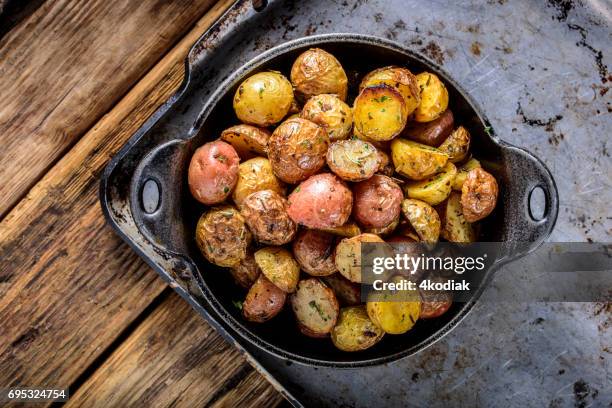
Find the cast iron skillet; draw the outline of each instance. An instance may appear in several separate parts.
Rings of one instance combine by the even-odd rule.
[[[156,124],[165,121],[166,127],[173,120],[168,109],[145,131],[135,135],[109,164],[104,174],[101,187],[102,206],[111,225],[165,278],[186,291],[199,311],[228,333],[230,337],[237,336],[268,352],[291,361],[320,366],[351,367],[380,364],[419,352],[449,332],[471,310],[481,292],[477,291],[468,303],[456,303],[443,317],[426,322],[420,321],[407,335],[387,336],[379,344],[363,352],[347,353],[336,350],[328,339],[316,340],[299,334],[290,310],[286,310],[270,322],[260,325],[245,322],[233,302],[244,298],[244,292],[233,285],[227,271],[210,264],[200,254],[193,240],[196,221],[206,209],[192,198],[186,185],[186,170],[193,151],[205,142],[216,139],[223,129],[237,123],[232,107],[232,98],[239,83],[248,76],[261,70],[272,69],[288,74],[292,63],[301,52],[315,46],[329,51],[339,59],[353,83],[349,93],[354,97],[356,85],[361,76],[375,68],[391,65],[405,66],[413,72],[429,71],[435,73],[446,83],[450,96],[450,106],[458,123],[467,127],[473,137],[472,150],[487,170],[494,174],[500,185],[500,198],[496,210],[484,223],[482,241],[506,242],[506,246],[495,264],[477,279],[488,281],[498,267],[534,249],[549,236],[555,223],[558,210],[558,193],[552,176],[542,162],[528,152],[508,144],[495,137],[480,108],[452,78],[428,59],[394,42],[368,36],[352,34],[328,34],[308,37],[282,44],[258,56],[237,70],[211,95],[189,134],[179,139],[165,140],[155,130]],[[545,193],[544,217],[538,221],[532,218],[529,208],[529,196],[537,186]]]

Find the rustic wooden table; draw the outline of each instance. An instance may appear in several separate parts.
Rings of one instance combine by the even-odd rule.
[[[36,2],[17,22],[2,18],[5,30],[0,30],[0,135],[4,148],[0,150],[0,348],[0,387],[21,386],[69,387],[71,396],[67,406],[270,406],[280,404],[283,398],[152,271],[105,223],[98,201],[99,175],[109,159],[142,123],[175,91],[182,81],[185,57],[191,45],[233,1],[196,0],[90,1],[49,0]]]

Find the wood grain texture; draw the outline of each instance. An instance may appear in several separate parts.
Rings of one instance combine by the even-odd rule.
[[[213,4],[215,0],[113,0],[47,1],[0,40],[0,133],[3,143],[0,153],[0,219],[55,162],[155,64]]]
[[[194,310],[174,292],[160,305],[79,389],[69,400],[67,407],[167,407],[221,407],[246,406],[265,407],[277,405],[282,399],[240,355],[235,349],[220,338],[197,314]]]

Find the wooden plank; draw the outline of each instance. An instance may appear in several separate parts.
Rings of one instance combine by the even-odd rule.
[[[0,219],[54,163],[158,61],[213,4],[215,0],[113,0],[58,0],[47,1],[0,40],[0,130],[3,146],[0,152]]]
[[[72,395],[66,407],[105,407],[109,406],[132,407],[192,407],[273,406],[282,401],[282,397],[246,362],[234,348],[225,342],[176,293],[172,293],[112,354],[98,370]]]

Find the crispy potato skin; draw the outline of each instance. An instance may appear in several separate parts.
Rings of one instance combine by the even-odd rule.
[[[398,184],[389,177],[377,174],[366,180],[355,184],[353,190],[354,196],[353,217],[363,228],[382,228],[390,224],[399,217],[401,202],[403,198],[403,194],[401,189]]]
[[[286,186],[277,178],[273,172],[271,164],[268,159],[261,157],[257,157],[244,162],[239,165],[238,180],[232,195],[233,200],[240,209],[246,197],[255,192],[262,190],[272,190],[284,196],[286,192]]]
[[[414,180],[422,180],[441,171],[448,160],[448,155],[435,148],[408,140],[399,138],[392,141],[391,146],[391,152],[392,158],[396,171],[404,176]]]
[[[355,135],[361,139],[376,141],[388,141],[399,135],[404,128],[407,122],[408,115],[405,102],[401,94],[394,88],[384,84],[364,88],[360,93],[355,100],[353,108],[354,128]]]
[[[480,167],[470,170],[462,187],[461,199],[461,203],[463,210],[463,214],[467,222],[475,222],[488,216],[495,208],[499,191],[497,182],[492,175]]]
[[[317,124],[325,129],[331,141],[342,140],[348,138],[353,126],[353,118],[352,109],[344,102],[335,95],[327,94],[322,94],[311,97],[305,104],[300,116]]]
[[[473,169],[481,166],[479,161],[475,158],[471,158],[466,162],[459,168],[456,176],[453,182],[452,189],[454,190],[461,191],[464,182],[467,177],[468,172]]]
[[[422,72],[416,76],[417,81],[420,88],[420,93],[421,101],[414,113],[414,119],[418,122],[429,122],[438,118],[448,107],[449,96],[446,88],[442,81],[434,74],[426,72]]]
[[[314,278],[309,278],[299,282],[296,292],[290,296],[290,302],[301,332],[310,337],[320,338],[328,336],[335,325],[339,314],[339,305],[333,290],[328,287],[318,279]]]
[[[323,94],[336,94],[342,101],[346,100],[348,89],[348,79],[345,72],[340,63],[333,55],[319,48],[314,48],[304,52],[297,58],[292,67],[290,77],[295,90],[302,99],[306,100],[313,96]]]
[[[430,319],[439,317],[448,311],[452,305],[453,301],[453,296],[452,292],[445,291],[427,290],[419,289],[419,292],[421,299],[420,318],[426,319]],[[429,277],[431,281],[443,283],[447,280],[440,277]]]
[[[371,321],[367,313],[365,306],[354,306],[341,309],[337,323],[331,334],[331,338],[334,345],[339,349],[343,351],[351,352],[364,350],[373,346],[381,340],[384,335],[384,331],[382,330]]]
[[[257,265],[252,251],[248,251],[246,257],[242,260],[235,266],[230,269],[230,273],[238,285],[248,290],[255,282],[261,273]]]
[[[245,124],[242,124],[233,126],[223,131],[220,138],[234,147],[241,160],[247,160],[257,156],[265,156],[267,151],[267,143],[271,134],[268,130]]]
[[[341,178],[348,181],[356,182],[368,179],[378,170],[379,164],[379,157],[376,149],[372,144],[362,140],[356,139],[345,140],[333,142],[327,151],[326,160],[328,167],[337,175]]]
[[[388,154],[380,150],[377,150],[378,159],[379,165],[376,173],[381,174],[387,176],[392,176],[395,171],[390,158]]]
[[[287,297],[286,293],[270,282],[265,276],[261,275],[252,286],[248,292],[242,307],[242,312],[245,319],[252,322],[261,323],[265,322],[276,316],[283,308]]]
[[[349,238],[342,239],[336,248],[335,255],[335,262],[337,270],[346,278],[351,281],[357,283],[361,283],[362,279],[361,272],[361,243],[364,242],[382,243],[384,242],[379,236],[368,233],[362,233],[362,234]]]
[[[299,274],[300,270],[299,265],[293,257],[291,253],[282,247],[265,247],[255,252],[254,256],[257,264],[264,276],[280,289],[287,293],[291,293],[295,291],[299,278]]]
[[[450,162],[456,163],[464,160],[469,152],[470,142],[470,133],[462,126],[457,127],[451,134],[439,147],[440,150],[448,154]]]
[[[342,225],[337,227],[323,228],[320,230],[327,232],[336,236],[347,237],[352,237],[360,234],[361,231],[358,225],[353,221],[348,221]]]
[[[359,87],[360,92],[366,87],[384,84],[393,87],[403,96],[406,106],[406,110],[408,115],[412,114],[418,106],[420,102],[420,90],[416,78],[408,69],[394,66],[390,66],[377,69],[367,74],[363,79]]]
[[[284,122],[275,129],[268,142],[268,156],[274,172],[278,178],[285,182],[293,184],[303,181],[318,171],[324,166],[326,154],[329,146],[329,138],[324,129],[313,122],[300,118],[294,118]]]
[[[229,144],[222,141],[215,141],[206,144],[197,149],[192,157],[188,170],[188,183],[191,193],[195,199],[204,204],[209,205],[217,204],[222,202],[230,195],[238,180],[238,168],[240,159],[234,148]]]
[[[437,242],[440,234],[441,224],[440,218],[435,209],[428,204],[420,200],[412,199],[406,199],[402,201],[401,208],[404,215],[408,220],[422,241],[433,243]]]
[[[336,238],[332,235],[322,231],[306,229],[301,231],[293,242],[292,246],[294,257],[300,265],[303,271],[313,276],[326,276],[335,273],[336,269],[333,256],[335,247]]]
[[[399,224],[400,218],[399,213],[398,215],[393,221],[386,225],[381,227],[377,227],[369,228],[364,229],[364,232],[369,233],[375,234],[381,236],[386,236],[393,233],[397,228]]]
[[[454,164],[449,161],[444,167],[441,172],[425,180],[409,183],[405,185],[404,190],[408,197],[421,200],[433,206],[438,204],[445,200],[450,194],[452,190],[452,184],[457,173],[457,170]]]
[[[279,122],[289,113],[294,98],[293,89],[288,79],[278,72],[269,71],[257,73],[248,78],[240,84],[234,96],[233,103],[235,112],[240,121],[257,126],[266,127]]]
[[[451,110],[447,109],[436,119],[432,121],[423,123],[415,122],[409,122],[402,133],[401,137],[413,140],[419,143],[434,147],[438,146],[443,143],[446,138],[451,134],[454,126],[454,117]]]
[[[353,201],[353,197],[350,190],[343,181],[333,174],[327,173],[322,173],[311,177],[299,185],[289,196],[289,202],[288,213],[292,220],[298,224],[311,228],[316,229],[332,228],[341,226],[346,223],[351,213]]]
[[[335,273],[333,274],[322,278],[325,283],[330,287],[331,287],[340,303],[344,306],[352,306],[361,304],[361,289],[359,285],[350,281],[339,273]]]
[[[247,255],[247,250],[252,239],[252,236],[246,225],[244,218],[236,209],[230,206],[222,206],[224,207],[213,208],[202,215],[199,220],[196,227],[196,242],[201,252],[207,260],[216,265],[224,267],[233,267],[238,265]]]
[[[294,237],[297,231],[297,226],[287,214],[287,210],[288,204],[286,199],[276,192],[271,190],[260,190],[249,195],[244,201],[240,210],[256,240],[261,243],[271,245],[282,245],[291,241]]]
[[[441,236],[449,242],[466,243],[475,242],[477,237],[473,226],[464,218],[461,202],[461,194],[456,192],[452,192],[447,200],[437,207],[441,220]]]
[[[368,315],[373,323],[382,329],[385,333],[394,334],[401,334],[405,333],[411,329],[419,318],[421,306],[419,299],[411,302],[397,300],[395,301],[380,302],[378,301],[369,301],[366,306]]]

